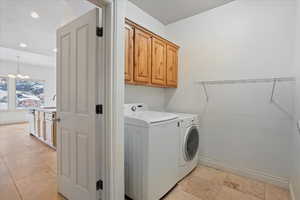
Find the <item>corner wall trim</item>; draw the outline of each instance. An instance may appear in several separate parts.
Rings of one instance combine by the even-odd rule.
[[[274,176],[261,171],[245,168],[238,168],[226,163],[225,162],[210,158],[206,156],[200,155],[199,158],[199,163],[200,165],[204,165],[215,168],[221,170],[226,171],[242,176],[262,181],[282,187],[288,189],[289,187],[289,181],[287,178]]]

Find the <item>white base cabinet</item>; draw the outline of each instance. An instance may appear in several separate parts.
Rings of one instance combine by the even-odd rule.
[[[52,110],[49,111],[44,109],[35,109],[37,110],[32,110],[28,113],[29,129],[29,133],[33,136],[34,136],[46,144],[55,149],[56,149],[56,122],[52,119],[55,119],[56,112]]]

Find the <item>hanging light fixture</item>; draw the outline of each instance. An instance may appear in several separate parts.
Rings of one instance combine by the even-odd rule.
[[[15,74],[8,74],[8,77],[13,78],[25,79],[29,79],[30,77],[27,75],[22,75],[20,72],[20,56],[17,56],[17,73]]]

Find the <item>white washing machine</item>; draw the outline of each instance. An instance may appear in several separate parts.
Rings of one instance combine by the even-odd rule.
[[[145,104],[126,104],[124,109],[125,117],[125,192],[127,197],[134,200],[157,200],[164,196],[167,192],[175,186],[178,180],[178,165],[179,129],[179,124],[178,115],[171,113],[149,111]]]
[[[190,114],[178,113],[174,113],[179,116],[180,126],[180,134],[179,155],[179,168],[178,175],[179,173],[178,179],[180,180],[182,179],[188,174],[196,167],[198,163],[199,145],[199,136],[200,138],[199,130],[200,124],[198,115]]]

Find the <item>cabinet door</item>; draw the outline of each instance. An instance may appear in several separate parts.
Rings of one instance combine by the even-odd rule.
[[[175,47],[170,45],[167,45],[167,86],[173,87],[177,87],[178,77],[178,48]]]
[[[45,119],[45,126],[46,138],[45,142],[49,145],[52,146],[52,140],[51,136],[53,135],[51,135],[52,129],[52,123],[51,121],[47,119],[46,121]]]
[[[40,131],[40,124],[41,124],[40,120],[41,122],[40,117],[40,112],[39,111],[35,111],[35,121],[36,119],[35,123],[35,127],[36,125],[35,130],[35,134],[38,138],[39,137],[41,136]]]
[[[152,69],[151,83],[156,85],[165,86],[166,84],[166,47],[167,47],[165,42],[161,40],[154,38],[152,38]]]
[[[133,81],[133,45],[133,41],[134,31],[133,27],[129,26],[130,25],[125,25],[125,82],[128,83],[132,83]]]
[[[145,32],[138,29],[135,29],[135,36],[134,41],[135,39],[135,45],[134,50],[135,48],[134,65],[134,81],[141,83],[146,84],[150,83],[151,73],[151,35]]]

